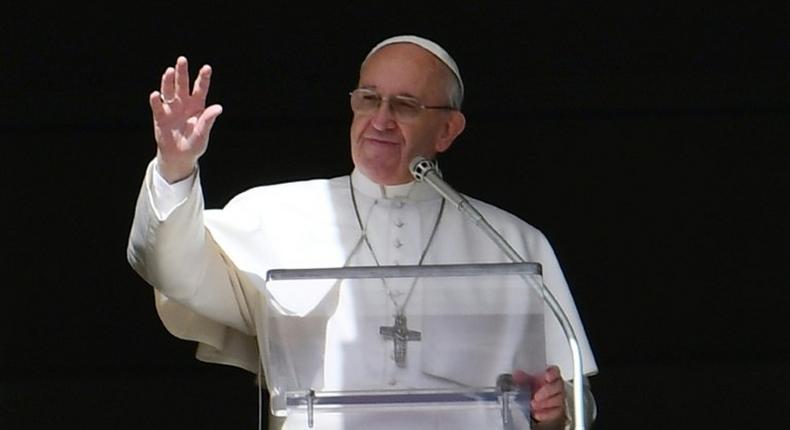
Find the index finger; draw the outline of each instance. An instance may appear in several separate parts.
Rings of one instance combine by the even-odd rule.
[[[157,91],[153,91],[153,92],[149,94],[149,104],[155,119],[162,117],[165,113],[163,106],[163,102],[161,98],[162,97],[161,93]]]

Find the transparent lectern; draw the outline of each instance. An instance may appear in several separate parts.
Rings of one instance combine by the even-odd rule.
[[[536,374],[546,369],[541,268],[539,263],[505,263],[293,269],[269,270],[264,291],[267,303],[261,347],[271,410],[275,416],[288,417],[288,428],[349,428],[382,429],[395,428],[500,429],[529,429],[529,391],[514,384],[512,374],[515,369]]]

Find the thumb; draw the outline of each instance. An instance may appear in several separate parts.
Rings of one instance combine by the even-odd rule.
[[[222,105],[216,104],[210,106],[203,111],[198,119],[196,126],[196,132],[201,135],[206,135],[210,132],[213,125],[217,118],[223,111]]]

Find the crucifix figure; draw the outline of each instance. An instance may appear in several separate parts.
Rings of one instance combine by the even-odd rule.
[[[394,344],[394,360],[397,366],[402,368],[406,367],[407,341],[421,341],[421,333],[418,331],[409,330],[407,326],[407,320],[405,315],[398,313],[395,317],[395,322],[393,326],[384,326],[380,327],[380,334],[387,340],[392,339]]]

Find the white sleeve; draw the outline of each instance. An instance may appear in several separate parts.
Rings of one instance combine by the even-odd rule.
[[[169,300],[189,308],[197,314],[243,333],[252,334],[254,328],[248,310],[248,303],[239,299],[246,296],[240,275],[233,264],[225,255],[206,230],[203,217],[204,204],[198,175],[172,186],[164,183],[160,190],[156,190],[155,159],[149,166],[138,200],[127,251],[127,257],[131,265],[139,275]],[[186,196],[181,194],[185,187],[189,187]]]
[[[158,170],[157,163],[153,163],[152,183],[153,182],[151,203],[156,214],[160,221],[165,220],[175,208],[187,199],[194,184],[196,175],[196,171],[188,177],[178,182],[171,184],[166,181],[160,174]]]

